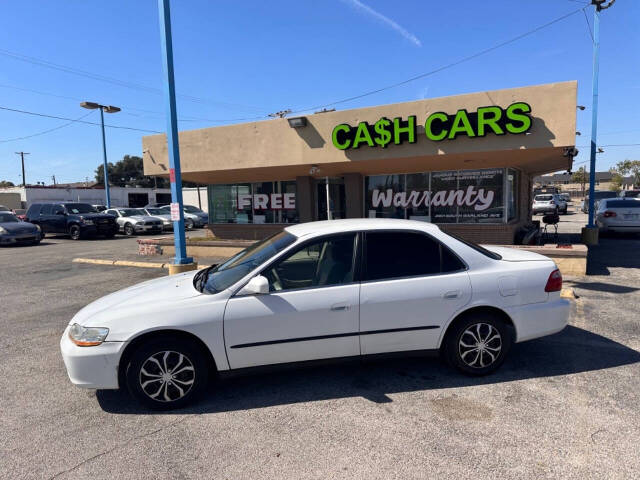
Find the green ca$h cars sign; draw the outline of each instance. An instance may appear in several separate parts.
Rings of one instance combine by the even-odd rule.
[[[505,108],[494,106],[479,107],[476,111],[469,112],[465,109],[460,109],[454,114],[449,114],[442,112],[436,112],[428,116],[424,124],[425,136],[432,141],[454,140],[459,136],[465,136],[470,138],[483,137],[490,133],[500,136],[510,134],[524,134],[532,127],[531,106],[524,102],[516,102]],[[340,124],[334,127],[332,134],[333,145],[340,150],[356,149],[362,146],[386,148],[390,144],[398,145],[404,142],[413,143],[417,142],[417,116],[409,116],[406,120],[400,117],[390,119],[383,117],[373,124],[363,121],[354,127],[348,124]]]

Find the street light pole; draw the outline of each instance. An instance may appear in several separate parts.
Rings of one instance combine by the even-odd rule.
[[[161,46],[165,78],[164,85],[167,120],[167,134],[170,184],[172,200],[171,209],[171,216],[174,223],[174,234],[175,256],[173,260],[176,267],[170,269],[170,273],[193,269],[194,265],[192,257],[187,257],[182,193],[181,171],[179,150],[175,90],[172,43],[170,9],[170,0],[158,0],[158,4],[161,35]],[[188,267],[178,267],[178,265],[188,265]]]
[[[107,160],[104,121],[104,112],[111,113],[116,113],[122,110],[118,107],[108,105],[104,105],[92,102],[81,102],[81,107],[89,109],[99,109],[100,113],[102,138],[103,154],[103,174],[105,193],[106,207],[111,208],[109,184],[108,167]]]
[[[593,39],[593,66],[592,89],[592,126],[590,150],[589,202],[588,209],[588,223],[584,233],[585,243],[592,244],[597,244],[597,239],[598,231],[594,224],[595,190],[596,159],[597,147],[597,126],[599,74],[599,33],[600,11],[608,8],[612,6],[615,0],[596,0],[591,0],[591,4],[595,6],[594,12]]]

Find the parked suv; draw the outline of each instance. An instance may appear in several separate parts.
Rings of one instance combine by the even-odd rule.
[[[562,213],[566,214],[568,209],[567,202],[562,199],[558,194],[540,194],[535,196],[532,209],[533,211],[533,215],[540,214],[557,214]]]
[[[96,212],[92,205],[81,203],[34,203],[29,208],[26,214],[26,221],[40,226],[42,233],[68,234],[74,241],[86,236],[101,235],[111,239],[117,233],[118,229],[114,216]]]

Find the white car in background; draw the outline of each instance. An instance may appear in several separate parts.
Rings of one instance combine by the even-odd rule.
[[[542,214],[558,214],[562,213],[566,214],[568,210],[567,202],[562,199],[559,194],[539,194],[534,197],[532,208],[533,215]]]
[[[222,373],[250,367],[408,351],[438,351],[455,367],[467,375],[486,375],[501,366],[513,342],[519,342],[559,332],[568,324],[569,301],[561,297],[562,277],[553,261],[539,254],[502,247],[482,247],[450,236],[431,223],[391,219],[350,219],[297,224],[248,248],[217,267],[151,280],[106,296],[86,306],[71,319],[61,338],[61,351],[71,382],[83,388],[115,389],[126,386],[136,399],[149,407],[167,409],[182,406],[202,392],[213,372]]]
[[[141,209],[147,215],[156,218],[162,221],[164,231],[165,230],[173,230],[173,223],[171,220],[171,215],[165,209],[154,207],[145,207]]]
[[[599,200],[595,216],[596,225],[599,227],[600,232],[619,232],[640,233],[640,198],[622,197],[624,198],[610,198]]]
[[[142,209],[132,208],[111,208],[102,213],[114,215],[118,224],[120,232],[128,236],[140,233],[161,233],[163,229],[163,224],[161,219],[149,216]]]

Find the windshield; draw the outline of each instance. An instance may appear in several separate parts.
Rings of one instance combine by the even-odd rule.
[[[123,217],[128,217],[140,215],[142,215],[143,216],[147,214],[142,210],[138,209],[120,209],[119,212]]]
[[[539,195],[535,197],[534,201],[549,201],[553,199],[553,196],[551,195]]]
[[[160,208],[147,208],[146,211],[147,211],[149,215],[167,215],[167,211]]]
[[[0,223],[4,223],[19,222],[19,220],[12,214],[4,212],[0,212]]]
[[[188,213],[199,213],[203,212],[202,210],[194,206],[189,205],[185,205],[184,207],[184,211]]]
[[[255,244],[240,252],[225,262],[214,268],[205,269],[198,272],[194,278],[194,287],[202,292],[212,294],[217,293],[229,287],[251,271],[296,241],[296,237],[284,231],[282,231]]]
[[[96,213],[96,211],[92,206],[88,204],[76,203],[67,203],[69,204],[64,204],[65,208],[66,208],[67,212],[74,214]]]

